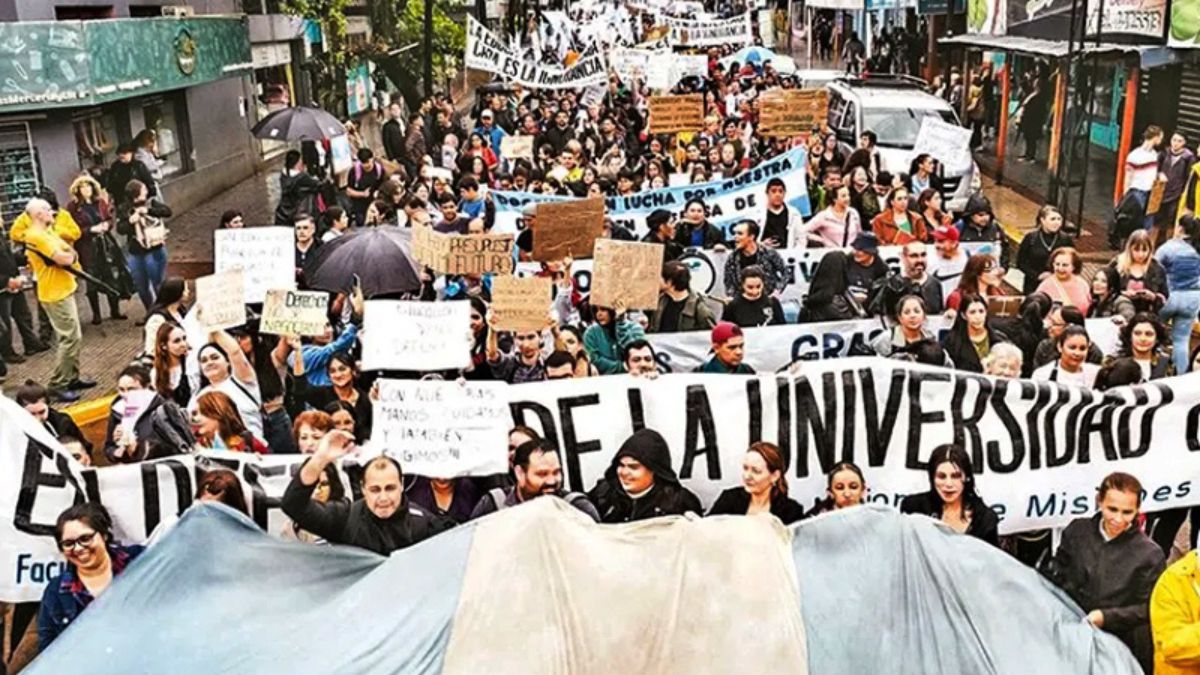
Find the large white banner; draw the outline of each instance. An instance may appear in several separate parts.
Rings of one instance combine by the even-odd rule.
[[[693,20],[670,17],[664,17],[665,25],[669,26],[669,41],[675,46],[718,46],[726,44],[747,45],[754,43],[754,37],[751,28],[750,14],[748,12],[729,19],[715,20]]]
[[[267,292],[274,289],[295,289],[295,236],[293,227],[271,226],[218,230],[214,232],[214,272],[218,273],[241,269],[244,273],[243,282],[244,300],[247,304],[264,302]]]
[[[535,89],[576,88],[605,83],[607,79],[607,68],[602,50],[591,49],[582,54],[573,66],[565,69],[541,64],[524,58],[505,42],[468,14],[468,30],[465,62],[467,67],[497,74],[507,79]]]
[[[880,318],[859,320],[770,326],[743,329],[745,341],[745,363],[762,375],[785,371],[791,363],[802,361],[842,358],[852,354],[863,354],[878,336],[888,330]],[[678,333],[649,334],[646,338],[653,345],[660,373],[691,373],[711,357],[711,336],[709,330]],[[1115,354],[1119,346],[1119,328],[1110,319],[1087,319],[1086,326],[1089,336],[1104,354]],[[940,340],[950,328],[951,322],[942,316],[927,318],[926,326]]]
[[[805,149],[801,147],[762,163],[734,178],[698,184],[649,190],[633,195],[606,198],[606,216],[640,236],[646,233],[645,219],[653,210],[664,209],[680,216],[688,200],[702,197],[708,207],[711,223],[728,231],[735,222],[748,219],[764,222],[766,207],[766,183],[773,178],[780,178],[785,184],[787,205],[802,214],[810,212],[806,181]],[[570,198],[534,193],[495,190],[491,192],[496,209],[494,233],[517,232],[521,209],[527,204],[566,200]]]
[[[620,444],[637,428],[648,427],[663,433],[680,480],[709,505],[723,489],[739,484],[742,456],[750,443],[761,440],[778,444],[788,460],[789,495],[807,508],[825,494],[827,470],[839,461],[853,461],[864,469],[870,501],[895,505],[905,495],[929,490],[926,461],[933,448],[946,443],[960,443],[973,461],[979,494],[1001,516],[1001,534],[1058,526],[1092,513],[1096,487],[1109,472],[1124,471],[1139,477],[1146,491],[1142,509],[1148,511],[1200,504],[1200,493],[1192,485],[1200,476],[1200,376],[1190,375],[1104,392],[1028,380],[1008,380],[873,357],[860,357],[804,363],[799,376],[668,375],[649,382],[625,376],[567,380],[514,386],[510,395],[515,422],[532,426],[560,448],[569,490],[590,490],[607,469]]]

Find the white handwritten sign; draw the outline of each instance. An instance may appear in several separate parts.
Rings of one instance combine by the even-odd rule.
[[[198,312],[197,316],[200,326],[206,331],[215,331],[243,325],[246,321],[246,309],[242,298],[244,294],[244,275],[242,270],[236,269],[195,279]]]
[[[295,289],[295,235],[292,227],[273,226],[218,230],[214,234],[214,269],[217,273],[238,269],[244,270],[244,303],[263,303],[268,291],[274,289]]]
[[[507,448],[507,430],[513,421],[507,405],[507,385],[501,382],[468,382],[379,380],[380,399],[374,403],[372,444],[398,457],[406,473],[438,478],[506,473],[508,469]]]
[[[469,324],[470,303],[466,301],[428,302],[385,300],[372,300],[365,303],[363,346],[363,367],[367,370],[382,369],[424,371],[462,369],[469,365],[472,340]]]
[[[324,292],[284,290],[274,289],[267,292],[260,324],[260,332],[266,334],[308,336],[318,336],[323,334],[328,323],[328,310],[329,294]]]
[[[972,160],[969,147],[971,135],[971,130],[927,115],[922,121],[913,149],[913,155],[924,153],[931,155],[934,159],[942,163],[947,173],[956,174],[968,169]]]

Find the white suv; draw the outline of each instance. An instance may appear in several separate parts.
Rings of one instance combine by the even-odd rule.
[[[914,155],[913,148],[924,117],[931,116],[956,125],[960,124],[959,117],[946,100],[925,92],[919,79],[894,76],[875,76],[863,79],[844,77],[825,84],[829,94],[828,124],[842,141],[854,149],[862,132],[870,130],[876,134],[883,169],[891,173],[908,173]],[[942,176],[946,210],[958,213],[964,210],[969,196],[980,189],[980,171],[973,161],[967,171]]]

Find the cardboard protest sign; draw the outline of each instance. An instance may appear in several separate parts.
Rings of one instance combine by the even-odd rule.
[[[604,198],[596,197],[583,200],[539,203],[536,208],[532,259],[539,261],[557,261],[569,256],[576,258],[591,258],[595,240],[602,235],[605,206]]]
[[[703,128],[704,108],[703,96],[699,94],[685,94],[687,95],[651,96],[649,103],[649,132],[653,134],[698,131]]]
[[[266,334],[306,336],[318,336],[323,334],[328,321],[329,293],[314,291],[298,291],[283,289],[275,289],[267,292],[260,324],[260,332]]]
[[[492,287],[492,303],[490,308],[498,330],[521,332],[540,331],[546,326],[550,306],[553,280],[543,277],[533,277],[521,278],[510,276],[493,278]]]
[[[391,451],[400,453],[399,459],[406,473],[437,478],[451,478],[460,476],[502,474],[508,471],[507,436],[512,419],[507,404],[507,385],[502,382],[464,382],[389,380],[379,380],[379,400],[374,403],[372,441]]]
[[[534,137],[526,135],[506,135],[501,139],[500,150],[500,155],[506,158],[513,159],[519,158],[532,159],[533,155],[533,145]]]
[[[455,235],[436,232],[431,227],[421,227],[413,230],[412,252],[417,261],[439,274],[470,275],[481,275],[487,273],[507,275],[512,273],[513,265],[512,251],[514,242],[514,234],[502,234]]]
[[[971,129],[948,123],[931,116],[925,116],[922,121],[913,149],[913,156],[926,152],[942,164],[946,172],[955,173],[968,169],[973,161],[970,150]]]
[[[656,309],[663,263],[664,245],[604,239],[596,242],[591,291],[590,295],[592,306],[614,307],[622,302],[627,309]]]
[[[223,272],[238,269],[245,271],[243,290],[245,303],[263,303],[268,290],[295,288],[295,233],[292,227],[273,226],[218,230],[214,232],[214,272]]]
[[[207,331],[221,330],[242,325],[246,322],[246,311],[244,299],[244,274],[241,268],[197,278],[195,282],[199,322],[201,327]]]
[[[824,89],[803,89],[799,90],[780,90],[767,93],[760,97],[760,119],[759,134],[766,136],[792,136],[810,133],[815,128],[826,122],[828,114],[828,92]]]
[[[1153,186],[1149,197],[1145,216],[1154,215],[1158,213],[1161,208],[1164,193],[1166,185],[1166,181],[1156,180]]]
[[[466,301],[426,302],[387,300],[370,300],[365,303],[363,333],[363,367],[367,370],[385,369],[423,371],[461,369],[469,365],[472,340],[469,324],[470,303]]]

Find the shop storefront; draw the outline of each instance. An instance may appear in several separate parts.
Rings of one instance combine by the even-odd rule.
[[[252,72],[251,52],[245,21],[231,16],[154,19],[0,23],[0,45],[19,40],[26,49],[0,60],[0,152],[31,158],[34,190],[47,185],[65,199],[66,187],[82,170],[100,174],[114,162],[117,147],[146,129],[154,132],[164,175],[164,194],[180,209],[209,196],[232,177],[236,181],[253,170],[249,139],[230,130],[249,127],[245,109],[239,105],[246,85],[244,76]],[[14,180],[4,171],[0,171],[5,196],[11,193]],[[17,142],[24,134],[26,147]],[[7,206],[0,209],[8,219]]]

